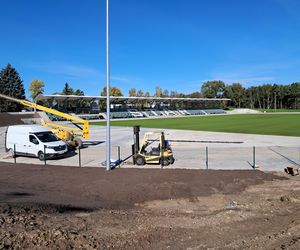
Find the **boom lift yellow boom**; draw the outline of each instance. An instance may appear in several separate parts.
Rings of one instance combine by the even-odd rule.
[[[82,141],[80,137],[87,139],[90,137],[89,130],[89,122],[85,120],[53,109],[25,100],[23,100],[12,97],[2,94],[0,94],[0,97],[8,100],[22,104],[24,106],[32,108],[36,110],[43,111],[65,119],[70,122],[78,128],[70,127],[54,123],[42,121],[40,125],[46,126],[62,140],[66,141],[70,145],[74,147],[82,147]],[[78,124],[82,124],[82,128],[80,125]]]

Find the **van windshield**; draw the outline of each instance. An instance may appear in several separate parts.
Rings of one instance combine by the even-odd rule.
[[[41,142],[51,142],[57,141],[61,140],[59,139],[51,132],[36,132],[38,133],[34,133],[38,138]]]

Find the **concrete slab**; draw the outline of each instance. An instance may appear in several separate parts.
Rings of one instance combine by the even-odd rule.
[[[171,143],[176,161],[174,165],[165,168],[180,168],[203,169],[207,168],[206,147],[208,147],[208,169],[252,169],[253,161],[253,148],[255,145],[255,164],[259,166],[261,170],[268,171],[282,171],[287,165],[300,163],[300,137],[295,137],[258,135],[231,133],[205,132],[197,131],[169,130],[164,130],[167,138]],[[90,131],[92,137],[84,142],[87,147],[81,150],[81,165],[84,167],[104,167],[100,164],[106,159],[105,127],[101,126],[91,126]],[[133,142],[133,129],[130,127],[111,127],[111,159],[118,159],[118,147],[120,147],[121,155],[121,159],[124,159],[131,155],[131,146]],[[47,161],[47,164],[54,165],[60,165],[79,166],[79,152],[77,151],[61,159]],[[4,156],[4,141],[6,128],[0,127],[0,156]],[[22,157],[18,157],[16,162],[34,164],[42,163],[36,158]],[[161,131],[158,129],[153,129],[141,128],[141,138],[143,137],[143,133],[149,131]],[[133,167],[131,158],[121,167]],[[146,166],[148,168],[160,168],[160,166],[155,165]],[[13,159],[1,159],[1,161],[13,162]]]

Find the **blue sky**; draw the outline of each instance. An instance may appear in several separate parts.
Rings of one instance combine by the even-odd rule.
[[[300,11],[300,1],[296,0],[148,0],[110,0],[111,40],[111,83],[121,89],[124,95],[128,94],[129,87],[153,92],[156,85],[166,89],[186,93],[200,90],[201,84],[208,80],[222,80],[229,84],[235,82],[241,82],[245,87],[265,83],[274,83],[285,84],[300,81]],[[4,68],[8,62],[17,69],[23,81],[28,95],[28,86],[33,79],[43,80],[46,84],[45,93],[50,94],[61,91],[66,81],[75,89],[79,88],[89,95],[98,95],[105,84],[105,0],[0,0],[1,11],[0,68]]]

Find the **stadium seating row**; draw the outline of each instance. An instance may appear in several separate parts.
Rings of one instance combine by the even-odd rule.
[[[131,118],[154,117],[174,117],[178,116],[199,115],[222,114],[223,114],[227,113],[223,110],[221,109],[182,109],[172,110],[168,109],[158,110],[151,109],[140,111],[136,109],[127,109],[129,110],[121,111],[113,111],[113,109],[110,113],[111,119],[122,119]],[[79,117],[83,119],[90,120],[94,120],[105,119],[106,115],[105,113],[102,113],[98,114],[84,114],[76,115]],[[55,116],[51,114],[47,114],[51,121],[64,121],[65,119]]]
[[[200,109],[194,110],[184,110],[186,109],[170,110],[166,109],[162,110],[148,110],[140,111],[131,109],[127,111],[117,112],[115,112],[111,111],[111,118],[113,119],[132,118],[153,117],[169,117],[174,116],[174,117],[178,116],[197,115],[202,115],[219,114],[223,114],[227,113],[224,110],[220,109],[208,109],[204,110]]]

